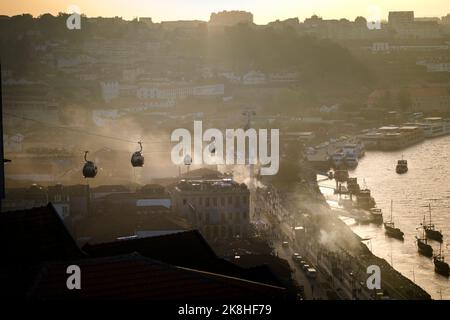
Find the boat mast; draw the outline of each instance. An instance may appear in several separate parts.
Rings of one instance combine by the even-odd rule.
[[[426,239],[427,241],[427,239],[425,235],[425,228],[422,228],[422,234],[423,232],[422,240],[426,241],[424,242],[427,243]],[[425,214],[424,216],[424,225],[425,223]]]
[[[393,200],[391,200],[390,215],[390,221],[393,222]]]
[[[429,208],[430,222],[430,228],[432,224],[431,213],[431,205],[429,202]]]

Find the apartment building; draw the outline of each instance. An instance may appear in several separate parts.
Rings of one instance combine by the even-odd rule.
[[[219,239],[237,237],[245,237],[248,235],[250,220],[249,216],[250,194],[249,190],[245,184],[240,184],[229,178],[205,180],[195,180],[185,179],[180,181],[173,190],[172,195],[174,209],[187,218],[195,228],[199,229],[203,236],[208,239]]]

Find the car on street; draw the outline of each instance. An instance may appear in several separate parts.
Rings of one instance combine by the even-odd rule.
[[[307,268],[306,273],[307,273],[307,277],[311,278],[312,279],[316,279],[317,277],[317,270],[315,268],[311,267],[309,268]]]

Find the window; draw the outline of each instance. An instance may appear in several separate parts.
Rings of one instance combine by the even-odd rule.
[[[216,207],[217,207],[218,202],[216,197],[212,198],[213,202],[213,206]]]
[[[224,238],[227,237],[227,230],[225,226],[222,226],[221,229],[221,233],[220,237]]]
[[[221,197],[221,206],[225,206],[225,198],[223,197]]]
[[[187,203],[187,199],[183,199],[183,205],[186,205]]]
[[[237,196],[235,198],[235,206],[236,208],[240,206],[240,198],[241,197]]]
[[[209,198],[205,198],[205,206],[208,207],[209,207],[210,203],[209,199],[210,200]]]

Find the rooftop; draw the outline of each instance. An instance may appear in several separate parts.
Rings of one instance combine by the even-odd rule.
[[[21,261],[26,262],[50,260],[58,260],[78,258],[84,256],[78,247],[58,214],[51,203],[47,205],[48,206],[24,210],[0,213],[0,249],[2,253],[3,260],[9,262],[16,262]]]
[[[208,191],[212,192],[217,191],[237,191],[248,190],[247,186],[244,183],[240,184],[230,178],[222,178],[224,179],[204,180],[181,180],[176,187],[180,191],[203,192]]]
[[[259,283],[222,275],[169,265],[158,261],[135,254],[101,258],[87,259],[62,263],[47,263],[42,267],[34,285],[29,293],[30,299],[40,301],[50,301],[72,299],[131,300],[136,301],[175,300],[202,301],[227,301],[235,299],[247,301],[257,299],[285,299],[285,288],[283,288]],[[67,278],[66,269],[68,264],[78,265],[83,271],[83,290],[67,290],[66,283]]]

